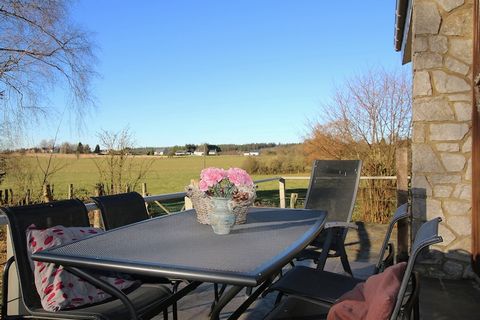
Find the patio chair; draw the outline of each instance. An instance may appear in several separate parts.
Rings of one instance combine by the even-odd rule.
[[[101,212],[103,223],[106,230],[121,227],[147,219],[150,217],[148,213],[144,199],[138,192],[129,192],[125,193],[105,196],[91,197]],[[164,278],[155,278],[144,276],[136,276],[137,279],[148,282],[159,283],[167,283],[171,285],[174,293],[176,293],[181,282],[176,280],[171,280]],[[177,320],[177,306],[174,302],[172,306],[173,319]]]
[[[352,274],[345,248],[345,239],[349,228],[357,229],[356,224],[350,222],[356,198],[359,183],[362,161],[360,160],[315,160],[313,166],[305,203],[305,209],[317,209],[324,210],[328,212],[327,220],[324,229],[318,238],[314,241],[295,258],[299,260],[311,259],[318,265],[319,269],[323,269],[325,265],[327,258],[336,257],[340,257],[342,265],[345,271]]]
[[[120,227],[137,222],[148,219],[149,215],[143,197],[135,191],[126,193],[96,197],[92,197],[92,199],[100,210],[105,228],[107,230]]]
[[[359,283],[365,280],[346,275],[303,266],[295,266],[276,282],[270,286],[266,293],[267,294],[273,291],[278,291],[276,302],[278,304],[283,295],[305,297],[329,303],[333,303],[342,295],[346,292],[352,289]],[[373,274],[381,272],[387,267],[393,265],[394,261],[394,252],[393,245],[389,243],[394,226],[397,222],[410,216],[407,203],[397,208],[388,226],[381,248],[377,262],[374,267]],[[323,284],[316,286],[311,286],[311,283]]]
[[[46,228],[58,225],[69,227],[90,227],[87,209],[80,200],[74,199],[41,204],[17,207],[1,208],[0,211],[8,217],[14,256],[7,261],[3,277],[2,319],[19,318],[18,316],[7,316],[8,276],[10,265],[16,263],[20,287],[21,296],[28,315],[20,316],[20,318],[72,319],[136,319],[140,317],[148,320],[163,311],[164,318],[168,317],[167,307],[184,295],[172,295],[168,286],[161,284],[142,284],[137,288],[126,293],[122,292],[93,276],[89,276],[82,270],[65,266],[64,268],[110,294],[115,298],[97,304],[55,312],[50,312],[43,309],[34,282],[34,275],[29,262],[26,238],[26,230],[31,224],[35,224],[38,228]]]
[[[418,275],[415,275],[412,271],[417,258],[422,249],[434,244],[444,241],[438,234],[438,226],[442,218],[436,218],[424,223],[417,232],[410,256],[404,273],[396,300],[391,312],[390,319],[410,319],[413,312],[413,318],[418,320],[418,302],[419,282]],[[267,320],[280,319],[326,319],[329,310],[333,304],[332,302],[317,300],[315,297],[311,298],[307,296],[294,296],[283,300],[280,304],[276,306],[266,318]],[[324,286],[332,290],[336,290],[335,285],[331,286],[326,283],[318,283],[312,280],[307,286]]]

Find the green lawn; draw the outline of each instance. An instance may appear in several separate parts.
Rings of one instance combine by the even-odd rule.
[[[246,158],[242,156],[178,157],[168,158],[153,157],[136,157],[133,161],[139,165],[154,160],[146,176],[142,181],[147,183],[148,193],[153,194],[158,194],[184,191],[184,187],[189,184],[191,179],[198,179],[201,170],[205,167],[241,167],[243,162]],[[63,167],[51,177],[50,183],[54,185],[54,194],[56,199],[66,198],[69,184],[73,184],[76,196],[82,197],[94,194],[94,186],[99,180],[99,173],[94,161],[94,157],[85,158],[81,157],[77,159],[75,156],[60,156],[53,158],[53,167]],[[40,166],[45,168],[48,160],[46,156],[22,156],[15,160],[21,162],[23,167],[34,173],[33,178],[26,183],[30,188],[38,193],[40,189],[41,173]],[[19,194],[19,178],[12,175],[7,177],[0,187],[2,189],[12,188],[15,194]],[[287,181],[287,189],[294,188],[306,188],[309,183],[305,180],[300,181]],[[259,183],[259,190],[273,190],[278,193],[278,182]],[[269,177],[264,175],[253,175],[254,180]],[[310,173],[300,173],[295,176],[308,176]],[[141,192],[141,186],[135,190]]]

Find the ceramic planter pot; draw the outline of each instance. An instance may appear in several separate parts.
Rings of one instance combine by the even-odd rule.
[[[232,208],[230,203],[230,199],[226,198],[222,198],[212,197],[213,211],[209,215],[209,222],[213,229],[214,233],[222,235],[229,234],[232,228],[235,223],[235,216],[233,213]]]

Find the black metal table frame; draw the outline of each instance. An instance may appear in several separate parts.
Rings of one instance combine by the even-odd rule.
[[[50,252],[56,248],[46,250],[32,255],[34,260],[64,265],[64,268],[120,299],[127,307],[132,315],[132,319],[137,319],[132,305],[124,293],[105,282],[89,274],[85,269],[92,270],[103,270],[123,272],[133,274],[191,280],[185,289],[185,294],[195,289],[202,282],[218,283],[232,286],[224,293],[225,285],[222,289],[222,294],[216,298],[211,310],[210,319],[218,319],[223,308],[245,287],[252,288],[257,287],[240,306],[230,315],[229,319],[237,319],[271,283],[285,265],[289,263],[298,253],[319,235],[325,223],[326,213],[319,210],[293,209],[297,211],[315,211],[321,213],[315,223],[311,225],[308,232],[304,234],[291,245],[292,250],[286,251],[259,274],[242,274],[226,271],[205,271],[197,270],[193,273],[189,270],[183,270],[177,267],[165,267],[151,266],[147,263],[141,265],[119,261],[92,260],[87,258],[57,255]],[[119,229],[115,229],[102,234],[114,232]],[[275,209],[269,210],[293,210],[291,209]]]

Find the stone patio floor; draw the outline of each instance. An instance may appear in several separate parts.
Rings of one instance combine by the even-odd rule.
[[[445,280],[421,277],[420,304],[421,320],[474,319],[480,319],[480,286],[475,280]],[[385,226],[371,225],[366,228],[361,228],[356,232],[350,232],[347,238],[349,259],[353,270],[356,277],[364,278],[373,272],[372,266],[376,261],[381,243],[385,232]],[[202,284],[193,292],[181,300],[178,305],[178,318],[182,320],[209,319],[208,315],[213,297],[213,284]],[[263,298],[257,299],[243,315],[240,319],[251,320],[263,319],[268,312],[272,309],[276,293],[272,293]],[[226,319],[232,311],[236,309],[246,298],[245,292],[243,291],[223,309],[221,319]],[[339,259],[329,259],[326,269],[336,272],[343,272]],[[154,319],[162,319],[161,316]]]

